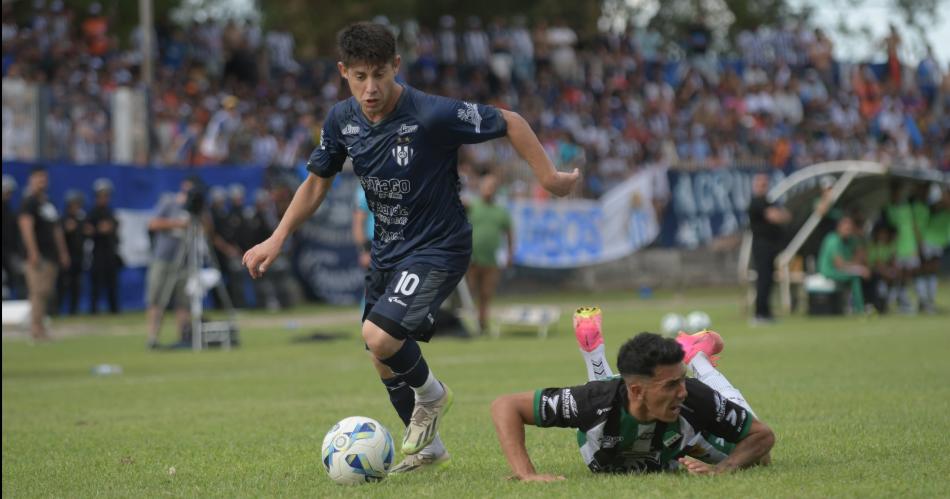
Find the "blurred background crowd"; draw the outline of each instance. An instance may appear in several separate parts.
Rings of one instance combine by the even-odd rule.
[[[743,30],[715,45],[712,32],[699,16],[681,39],[669,39],[647,26],[581,36],[563,20],[527,20],[524,16],[456,18],[447,14],[431,25],[410,20],[390,24],[397,34],[403,61],[401,78],[422,90],[506,107],[521,112],[538,132],[551,156],[563,167],[584,166],[583,196],[597,197],[610,185],[649,163],[702,168],[749,165],[790,169],[835,158],[863,159],[950,170],[950,73],[929,48],[916,60],[903,59],[901,34],[894,28],[884,39],[867,41],[880,46],[876,63],[837,60],[829,35],[801,20]],[[148,97],[149,156],[132,158],[138,164],[201,166],[224,163],[293,168],[307,157],[327,108],[346,95],[331,54],[300,54],[293,33],[245,21],[175,23],[163,19],[156,23],[155,79]],[[114,14],[96,2],[79,10],[59,0],[34,0],[32,10],[3,3],[3,85],[16,81],[42,84],[45,109],[41,158],[86,164],[112,161],[113,102],[117,88],[140,84],[142,29],[132,29],[126,40],[117,36]],[[3,113],[3,159],[23,158],[24,130],[5,101]],[[467,150],[472,163],[508,163],[517,159],[506,143],[492,143]]]

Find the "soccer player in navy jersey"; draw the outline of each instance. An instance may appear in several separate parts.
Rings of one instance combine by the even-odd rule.
[[[362,22],[346,27],[337,38],[341,59],[337,66],[353,96],[332,106],[324,122],[320,143],[308,160],[309,175],[296,192],[285,215],[271,237],[248,251],[242,260],[254,279],[263,275],[279,253],[285,239],[319,207],[346,158],[351,158],[375,220],[370,266],[366,281],[361,333],[394,407],[406,426],[401,450],[409,456],[391,472],[408,472],[445,462],[449,457],[438,435],[438,428],[453,399],[452,391],[435,377],[424,359],[417,341],[428,341],[433,333],[434,314],[468,269],[472,246],[472,230],[459,197],[458,147],[506,136],[544,188],[556,196],[568,195],[580,176],[577,169],[569,173],[557,171],[527,122],[518,113],[423,93],[395,80],[401,63],[391,31],[379,24]]]

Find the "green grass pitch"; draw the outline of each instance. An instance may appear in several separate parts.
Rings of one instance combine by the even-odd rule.
[[[352,489],[331,484],[321,467],[320,450],[323,435],[335,421],[354,414],[380,419],[400,441],[401,427],[359,341],[354,310],[314,307],[294,312],[305,327],[288,328],[289,315],[246,314],[241,348],[230,352],[146,352],[141,315],[95,321],[89,318],[61,320],[58,326],[87,332],[35,347],[16,339],[3,341],[2,491],[4,497],[277,497],[371,496],[376,497],[929,497],[948,496],[950,461],[950,316],[844,318],[789,317],[772,327],[750,328],[741,313],[739,290],[715,290],[643,300],[624,295],[555,295],[509,298],[509,302],[555,303],[565,310],[557,330],[545,342],[527,334],[505,334],[499,341],[483,338],[466,341],[437,338],[423,350],[436,374],[455,389],[456,401],[441,433],[454,459],[444,468]],[[590,304],[603,306],[608,355],[612,359],[622,341],[639,331],[656,329],[663,313],[703,309],[727,342],[719,367],[778,435],[771,467],[744,471],[731,476],[692,477],[681,474],[642,476],[596,476],[582,464],[571,429],[528,429],[528,448],[539,471],[566,475],[567,481],[549,484],[527,484],[506,480],[509,470],[499,450],[489,415],[489,403],[501,393],[584,382],[585,370],[570,330],[570,309]],[[299,343],[292,339],[315,331],[347,333],[338,341]],[[125,372],[114,376],[93,376],[91,366],[102,363],[120,364]]]

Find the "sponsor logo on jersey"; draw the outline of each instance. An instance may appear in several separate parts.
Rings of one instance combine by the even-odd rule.
[[[404,307],[408,307],[406,306],[408,305],[399,299],[401,298],[393,296],[395,297],[389,297],[388,300],[391,303],[395,303],[400,305]]]
[[[480,133],[480,125],[482,118],[479,112],[476,104],[465,102],[463,102],[463,107],[458,109],[457,114],[458,119],[464,122],[472,124],[475,128],[475,133]]]
[[[666,434],[664,439],[662,443],[666,447],[671,447],[681,439],[683,435],[673,432],[675,433],[670,433]]]
[[[610,407],[603,407],[605,408],[600,408],[596,410],[596,414],[598,415],[602,415],[606,413],[611,411],[613,409]]]
[[[717,392],[714,392],[714,400],[716,408],[716,414],[715,418],[717,422],[721,422],[725,415],[726,406],[724,398]]]
[[[560,399],[560,395],[554,395],[546,398],[545,402],[556,415],[557,412],[558,404]]]
[[[359,133],[360,132],[360,128],[359,127],[352,124],[347,124],[342,130],[341,134],[345,136],[348,135],[355,135]]]
[[[735,410],[731,408],[726,416],[726,421],[733,425],[737,425],[737,415]]]
[[[426,316],[426,319],[429,321],[430,325],[434,324],[434,318],[432,314],[430,313],[429,312]]]
[[[412,125],[402,124],[398,130],[396,135],[404,135],[416,132],[418,129],[418,125]]]
[[[577,415],[578,412],[576,402],[572,394],[570,389],[562,389],[562,413],[566,419],[574,419]]]
[[[600,438],[601,448],[611,448],[616,446],[623,441],[623,437],[618,435],[618,436],[605,435]]]
[[[392,149],[391,153],[398,165],[403,166],[407,166],[411,160],[414,153],[414,151],[410,146],[406,145],[398,145]]]

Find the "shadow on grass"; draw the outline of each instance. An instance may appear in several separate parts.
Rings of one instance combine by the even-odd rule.
[[[289,341],[292,343],[303,343],[324,342],[348,339],[352,336],[350,333],[342,332],[324,332],[318,331],[310,334],[295,336]]]

